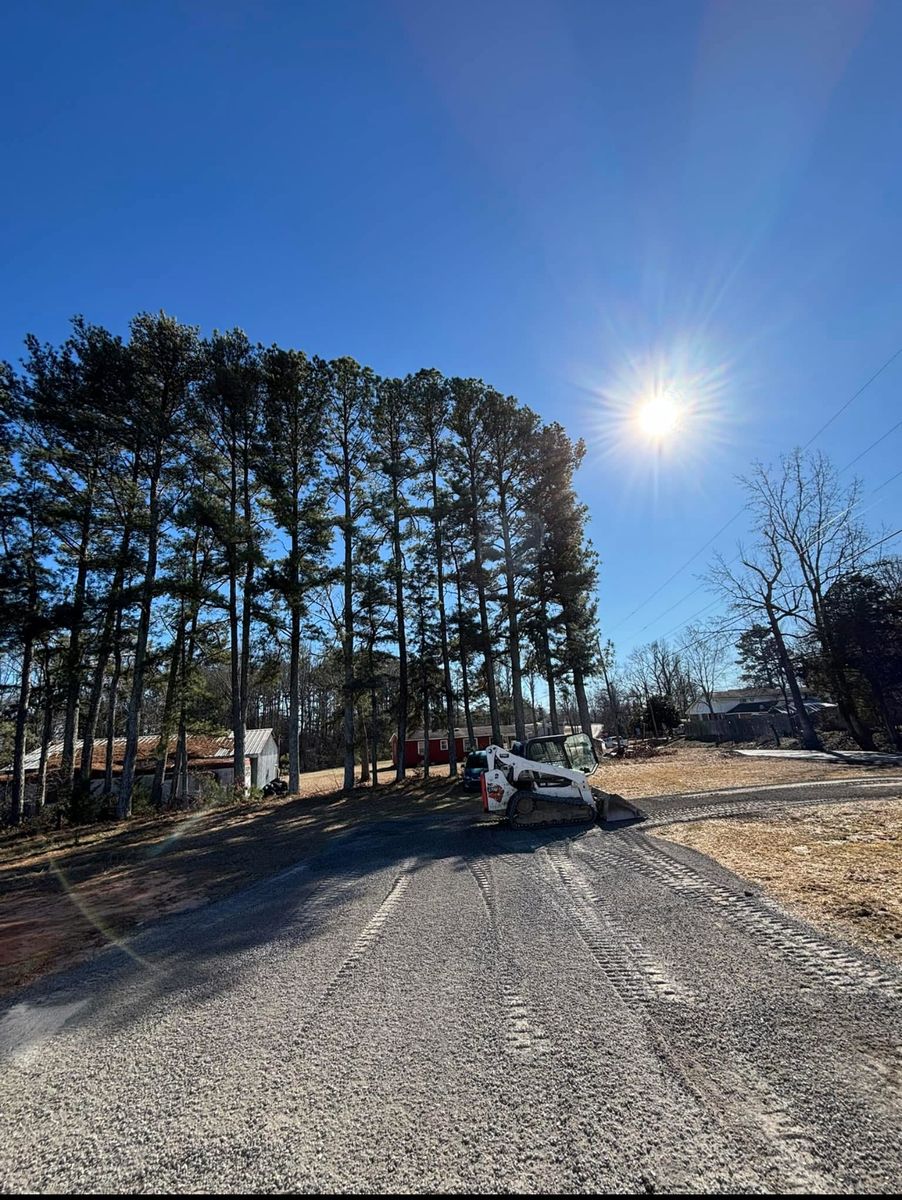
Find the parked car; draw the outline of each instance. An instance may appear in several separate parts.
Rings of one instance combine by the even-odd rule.
[[[487,769],[487,757],[485,751],[471,751],[467,757],[463,774],[463,785],[468,790],[479,790],[481,786],[481,777]]]

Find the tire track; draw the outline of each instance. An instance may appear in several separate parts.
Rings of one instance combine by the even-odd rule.
[[[610,983],[624,1000],[641,1003],[660,1002],[669,1003],[690,1001],[691,997],[687,990],[670,978],[662,964],[651,955],[638,940],[629,934],[605,908],[604,900],[574,865],[568,853],[558,848],[545,847],[541,852],[560,897],[565,911]]]
[[[745,1131],[758,1144],[761,1158],[755,1169],[765,1179],[772,1177],[780,1192],[793,1194],[834,1193],[836,1181],[825,1172],[822,1156],[818,1152],[816,1135],[810,1127],[797,1119],[790,1104],[760,1073],[750,1062],[734,1057],[731,1063],[719,1062],[715,1071],[704,1070],[696,1063],[681,1061],[677,1069],[701,1102],[715,1111],[722,1124],[726,1117],[730,1126]]]
[[[762,1166],[754,1168],[763,1181],[779,1181],[779,1190],[804,1193],[830,1190],[830,1177],[825,1171],[813,1131],[796,1117],[791,1103],[758,1072],[753,1064],[735,1056],[728,1063],[721,1057],[714,1064],[702,1065],[669,1025],[667,1014],[675,1001],[692,1002],[692,995],[675,985],[639,943],[598,910],[605,903],[574,867],[567,853],[555,847],[542,852],[576,902],[567,907],[618,994],[644,1011],[644,1028],[664,1067],[678,1078],[705,1113],[728,1132],[738,1134],[757,1148]],[[606,934],[600,946],[596,940],[599,926]],[[579,852],[594,857],[580,842]]]
[[[808,795],[782,799],[759,799],[743,801],[698,802],[651,813],[642,823],[643,831],[662,827],[670,824],[709,819],[737,816],[769,817],[780,813],[788,808],[846,804],[852,800],[865,803],[881,798],[869,796],[834,796],[828,795],[816,796]],[[892,781],[871,781],[856,785],[874,788],[896,786]]]
[[[503,1036],[506,1049],[514,1059],[532,1060],[550,1052],[548,1034],[520,989],[523,974],[516,958],[502,943],[497,900],[491,863],[486,855],[467,859],[466,864],[476,883],[491,925],[493,939],[501,973],[498,1010],[502,1016]]]
[[[416,858],[408,858],[401,866],[387,894],[375,912],[365,924],[333,974],[329,982],[308,1013],[298,1030],[298,1037],[305,1036],[322,1009],[349,980],[383,935],[390,919],[398,910],[410,885],[412,872],[416,863]]]
[[[594,847],[584,852],[601,867],[613,862],[636,871],[688,899],[711,907],[727,922],[773,956],[786,961],[811,981],[825,982],[837,987],[877,989],[895,994],[900,991],[900,979],[862,959],[853,953],[839,948],[771,908],[758,898],[739,893],[710,879],[697,869],[684,864],[663,848],[633,837],[607,841],[602,848]]]

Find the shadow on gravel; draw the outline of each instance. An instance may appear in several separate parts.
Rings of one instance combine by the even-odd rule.
[[[424,811],[414,816],[377,820],[331,837],[316,853],[273,875],[200,908],[165,918],[108,948],[87,963],[48,978],[9,998],[17,1012],[72,1004],[69,1028],[84,1023],[109,1031],[124,1031],[147,1018],[156,1019],[174,1012],[189,1014],[193,1008],[227,993],[252,971],[260,974],[261,988],[265,987],[266,962],[327,934],[344,935],[349,947],[365,923],[390,892],[402,869],[414,874],[442,861],[453,871],[466,871],[468,862],[487,856],[531,855],[544,846],[581,837],[592,827],[515,830],[458,812]],[[366,899],[366,905],[353,915],[354,904]]]

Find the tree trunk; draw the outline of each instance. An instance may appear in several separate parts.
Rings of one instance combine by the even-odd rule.
[[[97,649],[97,655],[87,710],[82,731],[82,746],[79,777],[77,783],[77,792],[86,799],[90,793],[90,786],[96,730],[103,693],[103,687],[112,646],[115,628],[121,624],[118,619],[121,592],[124,582],[124,557],[127,552],[131,538],[131,529],[125,531],[120,545],[119,562],[111,585],[100,639]]]
[[[612,714],[615,722],[616,732],[618,739],[618,745],[621,735],[621,722],[619,710],[608,672],[603,654],[600,661]]]
[[[45,804],[47,771],[48,750],[52,733],[54,698],[50,673],[50,651],[48,646],[45,650],[43,669],[44,692],[43,707],[43,718],[40,756],[36,784],[35,811],[39,813]]]
[[[778,654],[783,672],[788,684],[797,716],[803,747],[809,750],[822,750],[822,744],[813,726],[808,711],[805,707],[796,675],[787,650],[777,617],[771,605],[767,603],[767,613],[775,641]]]
[[[448,732],[449,758],[449,777],[455,777],[457,773],[456,732],[454,709],[454,697],[451,674],[450,653],[444,587],[444,552],[437,472],[435,466],[435,458],[433,454],[431,472],[434,531],[436,551],[437,589],[438,594],[440,634],[442,651],[443,681]]]
[[[81,648],[81,634],[84,621],[87,577],[88,568],[87,557],[93,511],[93,482],[89,482],[86,488],[78,556],[78,564],[73,596],[72,617],[69,642],[66,655],[64,676],[66,689],[62,755],[60,765],[60,776],[63,792],[61,802],[69,799],[74,771],[74,749],[77,733],[80,686]]]
[[[121,640],[120,641],[121,620],[117,624],[117,634],[114,640],[114,665],[108,692],[108,706],[105,737],[104,795],[112,795],[115,733],[118,705],[119,683],[122,671]]]
[[[14,750],[11,824],[16,825],[21,823],[24,813],[26,779],[25,764],[25,751],[28,711],[31,689],[31,678],[33,658],[33,637],[29,635],[24,639],[19,695],[16,718]]]
[[[428,678],[424,668],[422,684],[424,731],[424,758],[423,763],[424,779],[428,779],[430,774],[430,730],[429,726],[430,718],[428,683]],[[423,661],[425,665],[425,647],[423,647]]]
[[[370,782],[370,773],[369,742],[367,724],[358,708],[357,716],[360,729],[360,747],[361,769],[359,783],[366,784]]]
[[[588,704],[582,671],[575,665],[573,669],[574,687],[582,732],[590,737],[592,736],[591,716]]]
[[[463,630],[462,590],[461,586],[459,566],[455,565],[458,619],[458,638],[462,678],[462,696],[469,746],[475,748],[477,744],[470,706],[469,665]]]
[[[397,744],[401,749],[396,766],[396,780],[401,782],[406,772],[405,755],[402,751],[406,744],[409,700],[408,657],[406,638],[402,559],[400,529],[398,483],[397,478],[393,474],[392,479],[393,505],[392,522],[392,545],[399,665],[399,680],[397,734]]]
[[[502,490],[499,499],[499,506],[504,555],[511,670],[511,685],[515,734],[516,739],[522,742],[526,737],[524,707],[522,691],[522,671],[520,653],[519,625],[515,590],[516,582],[506,493]]]
[[[184,614],[182,614],[176,634],[168,676],[161,725],[160,735],[156,751],[156,762],[151,794],[151,806],[158,811],[162,810],[166,771],[169,755],[169,746],[173,732],[178,680],[180,672],[184,637]],[[174,792],[176,775],[174,762],[173,779],[171,796]]]
[[[148,551],[141,597],[133,676],[126,728],[126,746],[117,805],[117,815],[120,820],[128,818],[132,811],[132,794],[134,783],[141,712],[143,701],[145,662],[149,633],[154,584],[156,579],[159,530],[159,500],[158,491],[162,462],[159,454],[150,480]]]
[[[542,650],[549,701],[549,717],[552,733],[556,735],[560,733],[553,663],[548,632],[548,622],[547,603],[543,595],[541,606],[541,632]]]
[[[346,463],[345,469],[344,504],[344,595],[342,640],[343,646],[343,666],[344,670],[343,689],[344,714],[343,721],[344,756],[344,773],[343,790],[351,791],[355,784],[354,674],[353,585],[352,505],[349,468]]]
[[[378,732],[377,709],[377,691],[374,685],[371,689],[371,710],[372,732],[371,743],[372,765],[372,786],[376,787],[378,783]],[[371,679],[373,678],[371,666]]]
[[[288,786],[290,794],[295,795],[299,792],[299,775],[300,771],[299,752],[300,728],[299,696],[300,686],[300,612],[296,593],[292,600],[290,644],[288,742],[289,774]],[[296,555],[296,534],[292,534],[292,554]]]

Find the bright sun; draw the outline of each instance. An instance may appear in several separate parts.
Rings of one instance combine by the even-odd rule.
[[[675,431],[680,422],[681,411],[679,406],[672,397],[665,393],[654,397],[641,404],[636,411],[636,418],[639,428],[643,434],[656,440],[663,440]]]

